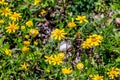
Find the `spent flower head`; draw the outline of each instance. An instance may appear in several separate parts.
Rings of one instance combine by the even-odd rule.
[[[68,25],[66,25],[70,28],[72,28],[76,27],[76,25],[73,18],[72,17],[72,22],[68,22]]]

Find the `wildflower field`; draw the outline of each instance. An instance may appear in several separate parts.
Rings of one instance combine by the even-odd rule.
[[[120,80],[120,0],[0,0],[0,80]]]

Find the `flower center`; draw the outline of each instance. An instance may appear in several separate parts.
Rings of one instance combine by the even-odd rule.
[[[61,34],[60,31],[56,31],[58,32],[55,34],[60,35]]]
[[[93,43],[94,42],[96,41],[96,37],[92,37],[91,39]]]

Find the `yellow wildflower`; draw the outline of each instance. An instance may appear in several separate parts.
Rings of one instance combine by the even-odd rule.
[[[98,46],[101,41],[102,41],[103,37],[99,35],[95,34],[91,35],[89,38],[91,41],[91,46]]]
[[[64,53],[58,53],[57,56],[62,59],[66,56],[65,55]]]
[[[114,67],[112,67],[110,71],[109,69],[107,73],[110,78],[113,79],[116,77],[118,77],[118,73]]]
[[[79,63],[76,65],[77,69],[82,70],[84,68],[84,64],[83,63]]]
[[[91,79],[94,80],[103,80],[103,76],[99,76],[97,73],[97,75],[93,75],[95,76]]]
[[[31,29],[29,33],[30,36],[35,37],[39,34],[39,31],[36,29]]]
[[[38,5],[40,1],[41,0],[34,0],[34,5]]]
[[[18,13],[14,12],[11,16],[10,19],[14,21],[18,21],[20,17],[21,18],[22,17],[20,13]]]
[[[1,15],[6,17],[11,15],[12,11],[11,13],[11,8],[10,10],[7,6],[6,8],[4,8],[0,11],[2,14]]]
[[[31,21],[27,21],[26,24],[29,28],[30,27],[33,26],[33,22],[30,20]]]
[[[68,33],[65,33],[64,29],[60,30],[61,29],[55,29],[55,30],[51,32],[51,36],[54,37],[55,40],[61,40],[61,39],[66,37],[64,36]]]
[[[76,20],[79,20],[81,22],[79,23],[88,22],[87,18],[86,20],[86,16],[77,16]]]
[[[23,52],[28,52],[29,50],[30,49],[26,46],[23,46],[22,49]]]
[[[29,46],[30,44],[30,42],[29,41],[25,41],[23,42],[25,46]]]
[[[76,25],[73,18],[72,17],[72,22],[69,22],[67,26],[70,28],[72,28],[76,27]]]
[[[53,65],[61,65],[59,64],[63,63],[61,59],[62,58],[58,58],[60,57],[56,55],[55,54],[52,60]]]
[[[12,53],[10,49],[6,49],[5,51],[6,55],[7,55],[11,56]]]
[[[46,59],[45,62],[49,62],[47,63],[51,64],[53,60],[53,55],[49,56],[45,56]]]
[[[43,8],[40,13],[42,15],[46,14],[46,12]]]
[[[21,26],[21,29],[24,30],[25,28],[25,26]]]
[[[68,74],[72,73],[73,70],[70,68],[63,68],[62,71],[63,74]]]
[[[90,38],[85,39],[87,40],[82,43],[82,48],[90,48],[94,46],[99,46],[99,45],[103,39],[103,37],[99,35],[95,34],[92,35],[88,37]]]
[[[4,22],[4,20],[2,18],[0,21],[0,24],[3,24]]]
[[[18,26],[18,24],[16,24],[13,22],[8,24],[10,25],[4,29],[6,29],[6,32],[10,33],[14,32],[13,33],[15,33],[15,31],[19,29]]]
[[[0,3],[2,5],[7,5],[9,3],[5,2],[5,0],[1,0]]]
[[[25,62],[23,62],[25,63],[21,65],[21,68],[26,70],[27,68],[27,66]]]
[[[30,36],[29,35],[25,35],[25,38],[28,39],[29,39]]]

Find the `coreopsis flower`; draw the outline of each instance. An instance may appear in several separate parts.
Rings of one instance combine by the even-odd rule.
[[[61,53],[58,53],[57,56],[62,59],[66,56],[65,55],[62,51]]]
[[[24,30],[25,28],[25,26],[21,26],[21,30]]]
[[[87,22],[88,22],[88,19],[87,21],[86,16],[77,16],[76,21],[77,19],[80,23]]]
[[[7,6],[6,8],[1,9],[1,11],[0,11],[2,16],[3,16],[7,17],[11,15],[12,12],[11,9],[10,10]]]
[[[98,46],[99,44],[99,42],[100,44],[103,39],[103,37],[99,35],[95,34],[91,35],[89,38],[91,41],[91,46]]]
[[[53,60],[53,55],[49,56],[45,56],[46,60],[45,58],[45,62],[49,62],[47,63],[52,64]]]
[[[99,46],[99,45],[103,39],[103,37],[99,35],[95,34],[92,35],[88,37],[90,38],[87,38],[82,44],[82,48],[90,48],[94,46]]]
[[[33,26],[33,22],[30,20],[26,22],[26,25],[29,27]]]
[[[54,37],[55,40],[60,40],[64,38],[66,37],[64,36],[68,33],[65,33],[64,29],[60,30],[61,29],[55,29],[55,30],[51,32],[51,37]]]
[[[118,77],[118,73],[116,68],[112,67],[110,71],[110,68],[107,73],[109,77],[109,78],[114,79],[116,77]]]
[[[62,68],[62,73],[65,74],[71,74],[73,70],[70,68]]]
[[[2,18],[0,21],[0,24],[3,24],[4,22],[4,20]]]
[[[30,44],[30,42],[29,41],[25,41],[22,43],[26,46],[29,46]]]
[[[11,16],[10,19],[14,21],[18,21],[20,17],[21,18],[22,17],[20,13],[18,13],[14,12]]]
[[[76,65],[77,69],[82,70],[84,68],[84,64],[83,63],[79,63]]]
[[[46,14],[47,13],[43,8],[40,13],[42,15]]]
[[[70,28],[72,28],[76,27],[76,25],[73,18],[72,17],[72,22],[69,22],[67,26]]]
[[[29,51],[29,47],[25,46],[23,46],[22,49],[23,52],[28,52]]]
[[[41,0],[34,0],[34,5],[38,5],[40,1]]]
[[[5,51],[6,55],[7,55],[11,56],[12,53],[10,49],[6,49]]]
[[[36,29],[30,29],[29,34],[30,36],[35,37],[39,34],[39,31]]]
[[[15,33],[17,29],[18,30],[19,29],[18,24],[16,24],[13,22],[8,24],[10,25],[4,29],[6,29],[6,32],[11,33]]]
[[[100,76],[97,74],[98,75],[94,75],[92,79],[93,80],[103,80],[103,76]]]
[[[28,39],[29,39],[30,36],[29,35],[25,35],[25,38]]]
[[[0,0],[0,4],[3,5],[7,5],[8,3],[4,0]]]
[[[59,64],[63,63],[61,58],[58,57],[60,56],[54,55],[52,61],[53,65],[61,65]]]
[[[26,70],[27,68],[27,66],[25,62],[23,62],[25,63],[21,65],[21,68]]]

